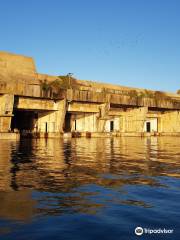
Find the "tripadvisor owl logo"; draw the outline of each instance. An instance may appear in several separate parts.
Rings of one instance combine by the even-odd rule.
[[[143,228],[141,227],[136,227],[135,230],[135,234],[139,236],[143,234]]]

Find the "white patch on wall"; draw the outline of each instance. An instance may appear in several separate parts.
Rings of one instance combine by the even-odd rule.
[[[75,114],[74,117],[72,126],[72,130],[75,130],[81,132],[88,132],[86,131],[92,132],[96,131],[96,114],[92,113],[93,114],[89,113],[85,113],[83,114]]]
[[[144,132],[157,132],[158,130],[158,122],[157,118],[150,118],[146,120],[144,124]]]
[[[113,118],[111,119],[106,121],[105,126],[105,132],[110,132],[119,131],[120,130],[119,126],[120,124],[119,123],[120,119],[118,118]]]

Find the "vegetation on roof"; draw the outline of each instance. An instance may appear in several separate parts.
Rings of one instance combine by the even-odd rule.
[[[63,75],[59,76],[58,75],[57,79],[56,79],[52,81],[47,81],[47,79],[40,81],[42,92],[43,90],[43,94],[41,95],[45,96],[50,97],[50,96],[54,98],[58,97],[63,90],[72,89],[80,89],[78,88],[82,85],[80,84],[79,84],[75,78],[70,75],[62,76]]]
[[[65,91],[69,89],[80,89],[80,87],[85,85],[78,82],[76,78],[75,78],[70,75],[62,76],[63,75],[56,77],[58,78],[53,81],[46,81],[48,80],[41,81],[41,88],[44,93],[42,94],[45,96],[50,96],[54,98],[58,98],[62,91]],[[100,89],[99,93],[108,94],[115,94],[124,96],[128,96],[131,98],[141,99],[144,98],[152,98],[156,100],[170,100],[170,98],[166,93],[159,91],[153,91],[145,89],[146,90],[138,91],[134,89],[126,90],[123,89],[121,90],[110,89],[104,87]],[[87,89],[87,91],[91,91],[93,89]],[[180,90],[178,90],[177,94],[180,94]],[[96,92],[95,87],[94,90]]]

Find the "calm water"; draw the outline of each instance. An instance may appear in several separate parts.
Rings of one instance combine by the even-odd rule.
[[[24,140],[19,142],[0,140],[0,239],[10,240],[59,239],[65,240],[70,239],[74,240],[105,239],[115,240],[124,239],[180,239],[180,138],[171,137],[151,138],[131,138],[97,139],[85,139],[59,140],[55,139],[43,140]],[[145,234],[141,237],[134,235],[134,229],[138,226],[145,228],[161,228],[174,229],[174,234]]]

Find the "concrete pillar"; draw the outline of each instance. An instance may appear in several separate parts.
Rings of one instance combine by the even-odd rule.
[[[11,124],[11,119],[13,115],[12,116],[14,101],[14,95],[10,94],[3,94],[5,95],[0,95],[0,132],[8,132],[10,130]]]
[[[108,116],[110,108],[110,104],[108,103],[103,103],[105,104],[101,104],[99,111],[100,109],[100,117],[103,118]]]
[[[158,132],[161,133],[163,128],[163,122],[161,117],[159,117],[158,120]]]
[[[125,132],[125,116],[120,116],[120,132]]]
[[[63,132],[63,127],[65,119],[65,118],[67,107],[66,99],[62,99],[64,100],[61,100],[57,102],[58,105],[58,109],[56,121],[59,122],[59,132]]]
[[[105,125],[107,120],[108,114],[109,116],[110,104],[108,102],[106,103],[104,103],[100,105],[99,110],[99,117],[97,119],[97,131],[100,132],[104,132],[105,130]]]
[[[98,117],[97,122],[97,132],[104,132],[105,130],[105,126],[106,120],[104,119],[99,119]]]

